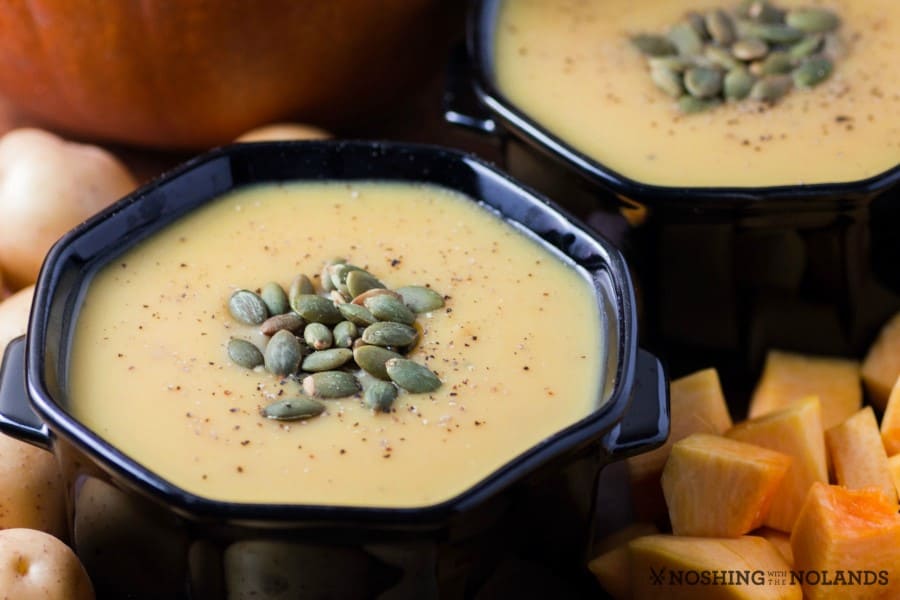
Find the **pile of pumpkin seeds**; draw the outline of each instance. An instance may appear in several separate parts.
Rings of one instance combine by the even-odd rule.
[[[429,287],[413,285],[390,290],[372,274],[341,259],[334,259],[325,265],[320,275],[321,291],[317,292],[310,278],[302,273],[293,280],[287,292],[276,282],[269,282],[257,291],[242,289],[234,292],[227,303],[231,316],[241,323],[257,326],[268,339],[263,350],[247,339],[232,338],[226,346],[230,359],[239,366],[249,369],[261,368],[277,376],[294,378],[302,382],[303,394],[273,403],[261,409],[264,417],[281,420],[304,419],[320,415],[326,409],[321,400],[340,398],[362,394],[363,402],[375,411],[389,412],[400,388],[410,393],[428,393],[438,388],[442,382],[428,367],[405,358],[418,342],[417,315],[444,307],[444,297]]]
[[[647,58],[651,79],[657,87],[677,100],[681,112],[692,113],[712,108],[726,101],[754,100],[771,104],[776,102],[795,88],[811,88],[825,81],[832,72],[835,60],[842,56],[843,50],[837,31],[841,21],[834,12],[817,7],[782,10],[766,0],[744,0],[733,12],[720,9],[688,13],[682,21],[673,25],[666,35],[641,34],[631,37],[632,42]]]

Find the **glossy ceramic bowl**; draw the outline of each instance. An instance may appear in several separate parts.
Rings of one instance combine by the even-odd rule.
[[[572,148],[504,96],[497,86],[494,68],[494,37],[501,0],[474,0],[467,25],[467,49],[460,49],[451,64],[445,109],[446,120],[499,138],[507,172],[562,203],[618,244],[637,273],[643,341],[669,361],[673,375],[715,364],[728,382],[745,388],[757,374],[766,350],[774,347],[802,352],[861,356],[887,318],[900,308],[900,242],[895,232],[900,216],[900,165],[870,179],[850,183],[756,188],[690,188],[651,186],[632,180]]]
[[[505,556],[530,559],[572,582],[584,575],[596,504],[599,471],[613,460],[657,446],[666,437],[668,425],[667,382],[658,360],[638,348],[633,291],[624,259],[614,248],[573,221],[553,205],[471,156],[431,147],[357,142],[239,144],[205,154],[133,193],[64,237],[50,253],[40,276],[27,336],[9,345],[0,380],[0,429],[56,453],[68,484],[72,542],[104,598],[224,598],[238,581],[249,581],[259,589],[302,589],[313,597],[469,597],[486,585]],[[413,509],[228,503],[195,496],[166,481],[100,438],[69,414],[66,389],[67,354],[80,302],[93,274],[133,244],[229,190],[256,183],[294,180],[372,180],[431,183],[462,192],[528,229],[589,272],[603,320],[607,377],[600,409],[520,455],[470,489],[441,504]]]

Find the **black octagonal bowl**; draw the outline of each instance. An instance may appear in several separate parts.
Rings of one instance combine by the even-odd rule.
[[[735,390],[748,389],[757,374],[767,348],[824,354],[861,356],[881,326],[900,306],[900,240],[895,231],[900,218],[900,165],[867,180],[846,183],[749,188],[653,186],[629,178],[573,148],[509,100],[498,87],[494,64],[495,33],[502,0],[472,0],[467,29],[467,48],[459,48],[450,65],[444,117],[450,122],[497,138],[509,173],[558,201],[619,245],[637,274],[642,342],[665,358],[673,376],[704,367],[718,366],[724,383]]]
[[[585,570],[595,514],[608,507],[597,501],[597,481],[602,468],[614,460],[655,447],[663,441],[668,431],[667,381],[658,360],[638,348],[633,290],[624,260],[616,250],[553,205],[472,156],[432,147],[356,142],[239,144],[210,152],[150,183],[66,235],[52,250],[41,272],[26,338],[13,341],[5,355],[0,383],[0,430],[55,452],[67,483],[71,543],[87,567],[101,598],[219,598],[228,596],[228,576],[256,580],[258,589],[276,593],[299,576],[309,597],[470,597],[490,585],[499,565],[508,559],[532,561],[577,589]],[[431,183],[464,193],[526,228],[588,272],[604,322],[608,376],[603,393],[607,398],[594,413],[534,446],[465,492],[438,505],[402,509],[282,504],[242,504],[210,500],[181,490],[109,444],[69,415],[65,379],[68,351],[83,292],[97,270],[143,238],[228,191],[247,185],[294,180],[371,180]],[[253,549],[236,573],[225,573],[224,556],[235,543]]]

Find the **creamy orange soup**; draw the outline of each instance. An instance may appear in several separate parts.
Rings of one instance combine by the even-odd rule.
[[[146,240],[105,267],[90,284],[75,329],[68,386],[73,414],[100,436],[179,487],[202,496],[235,502],[272,502],[407,507],[433,504],[462,492],[523,451],[599,408],[603,361],[599,310],[587,274],[474,202],[438,187],[372,183],[268,185],[234,192],[194,212]],[[413,395],[401,391],[391,414],[373,413],[357,397],[327,401],[326,413],[306,421],[278,422],[261,417],[260,408],[280,397],[301,392],[299,383],[231,364],[225,349],[230,336],[243,337],[263,346],[265,338],[253,327],[236,323],[226,305],[232,291],[276,281],[286,287],[296,273],[318,274],[324,262],[337,255],[368,269],[390,287],[427,283],[448,296],[445,308],[419,316],[423,339],[409,357],[432,368],[444,383],[435,393]]]
[[[629,42],[629,36],[638,33],[663,33],[688,11],[731,6],[735,2],[700,0],[506,0],[502,6],[497,27],[495,63],[498,88],[521,110],[575,148],[625,176],[649,184],[669,186],[733,186],[750,187],[856,181],[879,174],[900,164],[900,2],[894,0],[775,0],[782,7],[818,5],[831,8],[843,18],[840,34],[849,50],[828,81],[810,90],[794,90],[773,108],[761,111],[751,103],[733,103],[701,114],[681,115],[673,101],[651,83],[645,59]]]

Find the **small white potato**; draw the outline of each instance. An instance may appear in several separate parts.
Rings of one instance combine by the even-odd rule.
[[[25,334],[35,286],[31,285],[17,292],[4,300],[0,300],[0,357],[1,359],[8,343],[15,338]]]
[[[19,528],[37,529],[59,537],[64,537],[66,532],[65,494],[62,477],[55,457],[49,452],[0,433],[0,529]]]
[[[329,132],[315,126],[297,123],[284,122],[265,125],[250,130],[240,135],[235,141],[243,143],[248,142],[327,139],[333,137]]]
[[[69,142],[48,132],[37,129],[24,128],[10,131],[0,139],[0,267],[4,272],[9,286],[14,289],[34,283],[45,255],[56,240],[70,229],[135,188],[136,181],[118,159],[100,147]]]
[[[37,530],[19,528],[0,531],[0,594],[4,598],[19,600],[93,600],[95,596],[89,576],[73,551],[65,544],[53,536]]]

